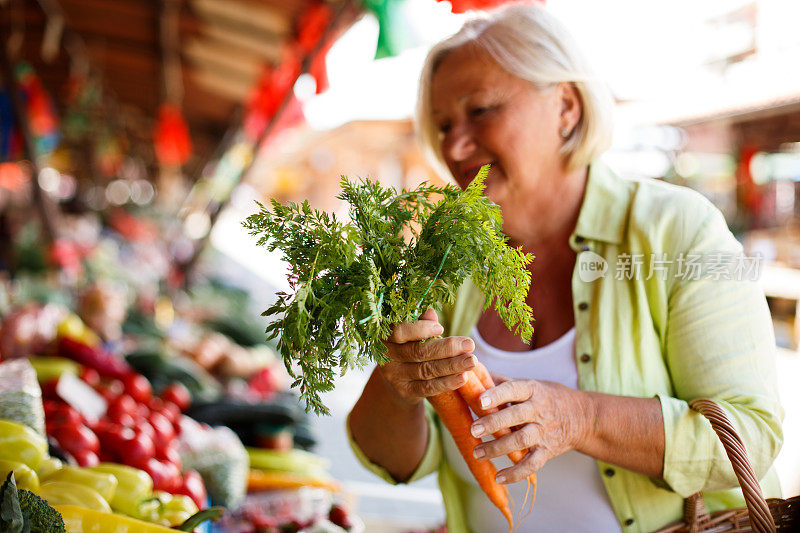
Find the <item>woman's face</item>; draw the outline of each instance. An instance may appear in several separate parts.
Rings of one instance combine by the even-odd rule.
[[[469,46],[463,46],[448,53],[434,72],[431,91],[433,118],[440,133],[441,150],[447,165],[458,184],[463,188],[473,179],[481,166],[488,163],[492,165],[486,180],[486,195],[503,209],[505,232],[514,239],[515,218],[530,219],[531,202],[553,190],[554,181],[564,173],[564,162],[559,150],[563,143],[560,133],[561,127],[571,128],[565,112],[565,91],[575,92],[569,85],[561,84],[549,89],[539,90],[529,83],[506,72],[485,53]]]

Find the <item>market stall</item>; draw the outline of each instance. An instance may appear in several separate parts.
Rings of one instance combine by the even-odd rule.
[[[325,90],[325,54],[337,37],[364,12],[357,2],[151,2],[44,1],[3,3],[0,10],[4,51],[0,108],[0,214],[2,286],[0,336],[0,466],[3,500],[19,502],[20,514],[3,520],[21,520],[33,531],[57,531],[62,517],[68,531],[96,528],[141,531],[181,526],[188,531],[362,531],[349,495],[329,473],[329,462],[313,452],[319,438],[272,344],[265,343],[264,325],[247,293],[216,276],[212,268],[197,261],[209,230],[258,150],[286,128],[303,119],[292,89],[299,75],[313,76],[319,91]]]

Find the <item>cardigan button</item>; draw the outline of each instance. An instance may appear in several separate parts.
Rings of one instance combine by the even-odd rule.
[[[584,302],[580,302],[578,305],[578,309],[582,311],[583,311],[587,310],[589,306],[588,303]]]
[[[588,363],[591,359],[591,357],[589,354],[585,353],[581,355],[580,360],[580,361],[584,363]]]
[[[605,470],[604,473],[606,477],[613,477],[615,474],[615,470],[611,468],[609,468]]]
[[[632,518],[628,518],[625,522],[624,524],[627,526],[630,526],[634,524],[634,519]]]

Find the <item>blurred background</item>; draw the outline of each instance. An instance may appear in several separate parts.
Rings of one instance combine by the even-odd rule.
[[[269,393],[288,394],[281,366],[259,334],[265,325],[258,316],[287,285],[280,257],[256,246],[240,223],[256,209],[255,201],[309,201],[313,207],[344,215],[338,195],[340,175],[368,177],[397,188],[447,180],[427,164],[417,146],[411,119],[421,65],[429,46],[459,29],[468,9],[500,5],[502,0],[151,0],[0,0],[2,59],[0,111],[0,307],[4,313],[0,349],[3,359],[19,355],[25,337],[12,320],[23,306],[52,304],[90,324],[109,350],[126,355],[157,344],[164,357],[191,359],[223,397],[265,402]],[[748,255],[761,257],[760,277],[772,312],[779,349],[779,378],[786,415],[786,445],[777,465],[786,496],[800,494],[800,420],[800,317],[800,69],[800,3],[790,0],[633,1],[547,0],[546,6],[567,25],[615,96],[616,118],[613,146],[603,158],[622,176],[664,180],[698,190],[720,208]],[[326,460],[344,500],[374,532],[433,529],[444,521],[441,500],[433,478],[405,488],[385,485],[358,465],[347,444],[343,422],[370,372],[346,375],[326,400],[333,416],[292,419],[292,435]]]

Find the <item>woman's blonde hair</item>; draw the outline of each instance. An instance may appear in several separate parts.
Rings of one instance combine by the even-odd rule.
[[[531,5],[513,5],[487,13],[465,23],[459,32],[434,46],[428,54],[422,70],[416,113],[416,126],[423,148],[438,164],[443,165],[438,128],[432,118],[431,99],[431,86],[434,73],[446,55],[453,50],[467,44],[487,53],[507,72],[542,89],[564,82],[572,83],[578,91],[582,106],[581,117],[561,149],[570,170],[587,165],[609,147],[611,138],[613,102],[606,85],[596,78],[574,40],[561,23],[542,7]]]

